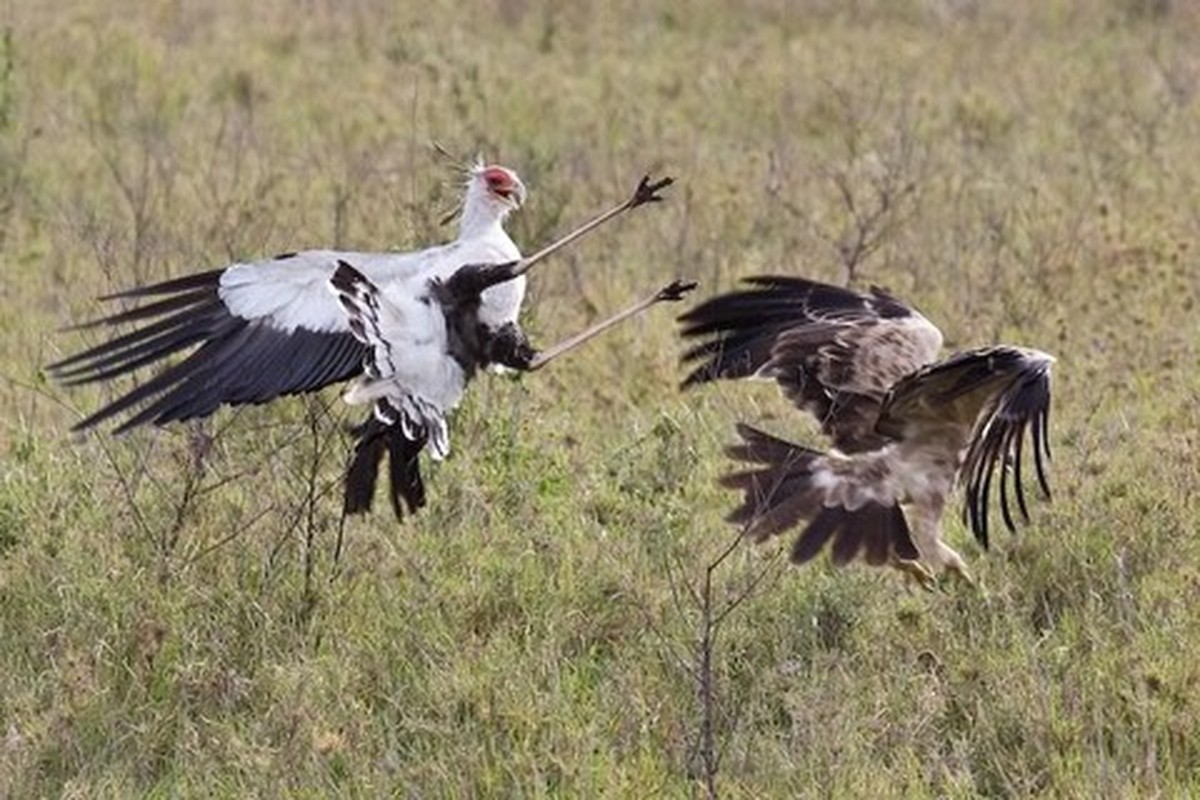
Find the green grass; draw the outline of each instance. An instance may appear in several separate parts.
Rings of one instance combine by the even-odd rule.
[[[524,0],[476,4],[79,2],[11,5],[0,26],[0,796],[688,796],[703,792],[695,751],[701,720],[694,670],[701,619],[689,592],[736,532],[720,521],[735,499],[714,485],[736,418],[816,442],[815,432],[766,385],[724,385],[681,396],[672,315],[659,309],[537,376],[479,378],[453,422],[453,457],[429,469],[430,507],[399,525],[385,508],[340,530],[337,483],[348,443],[337,392],[219,415],[207,427],[77,436],[68,427],[121,387],[66,392],[45,382],[41,367],[96,337],[58,329],[98,312],[94,296],[134,283],[308,246],[413,247],[451,235],[437,224],[457,191],[428,140],[516,167],[532,192],[511,230],[527,251],[617,198],[647,169],[680,177],[671,198],[586,241],[533,274],[527,325],[548,343],[678,275],[700,279],[705,296],[765,270],[842,280],[839,247],[854,229],[838,183],[868,210],[882,185],[893,202],[854,280],[889,285],[941,325],[953,347],[1007,341],[1056,353],[1051,504],[1037,504],[1031,526],[981,552],[955,517],[946,526],[984,587],[915,594],[890,570],[781,567],[783,542],[741,547],[714,572],[717,601],[737,598],[764,568],[767,576],[719,629],[714,658],[720,793],[732,797],[1182,796],[1200,793],[1200,538],[1200,215],[1200,16],[1184,2],[1057,0],[1039,4],[925,1],[562,4]],[[193,436],[217,435],[198,471]]]

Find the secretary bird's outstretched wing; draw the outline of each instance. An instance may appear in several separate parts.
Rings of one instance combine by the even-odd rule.
[[[86,328],[133,323],[139,327],[49,366],[50,375],[67,386],[111,379],[196,347],[189,355],[78,423],[76,429],[89,428],[130,409],[139,409],[116,429],[122,431],[146,423],[161,424],[208,415],[224,404],[262,403],[280,396],[312,391],[360,373],[367,348],[351,333],[346,316],[327,286],[340,258],[351,260],[376,282],[419,274],[439,248],[408,254],[376,254],[315,251],[286,254],[273,259],[235,265],[108,295],[105,300],[135,301],[136,306],[80,326]]]
[[[877,287],[865,294],[800,278],[763,276],[746,279],[751,288],[714,297],[680,317],[683,337],[706,338],[684,354],[684,361],[702,362],[684,379],[684,387],[723,378],[761,377],[774,379],[794,405],[812,414],[842,452],[858,452],[879,446],[883,440],[874,430],[880,406],[889,389],[898,380],[934,360],[942,345],[941,332],[917,311]]]
[[[964,352],[925,368],[899,382],[885,400],[879,417],[878,432],[910,448],[923,448],[926,462],[955,464],[961,452],[966,451],[958,476],[967,488],[963,516],[981,545],[988,547],[988,510],[991,481],[997,469],[1000,473],[999,499],[1003,520],[1010,531],[1015,529],[1009,505],[1008,479],[1011,470],[1014,495],[1023,518],[1029,520],[1023,487],[1022,461],[1025,432],[1029,431],[1038,485],[1047,499],[1050,494],[1043,461],[1049,457],[1050,370],[1055,358],[1039,351],[1009,346],[996,346]]]

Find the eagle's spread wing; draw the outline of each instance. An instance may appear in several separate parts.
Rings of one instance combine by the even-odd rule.
[[[110,295],[103,299],[139,302],[137,306],[81,326],[85,328],[133,323],[137,327],[50,366],[47,371],[63,384],[74,385],[112,379],[195,348],[190,354],[77,424],[76,429],[91,427],[130,409],[139,409],[118,427],[118,432],[145,423],[161,424],[208,415],[224,404],[262,403],[280,396],[311,391],[360,373],[367,348],[352,335],[345,315],[327,286],[340,257],[350,259],[377,281],[420,272],[432,250],[414,254],[346,254],[320,250],[288,254],[273,259],[230,266]]]
[[[883,442],[874,430],[881,403],[894,382],[934,360],[942,345],[941,331],[916,311],[877,287],[865,294],[799,278],[766,276],[747,279],[752,288],[715,297],[681,316],[684,337],[706,337],[684,355],[685,361],[701,361],[685,379],[684,387],[721,378],[760,377],[773,378],[796,406],[812,414],[841,451],[854,452],[872,449]]]
[[[1015,528],[1009,506],[1008,478],[1011,470],[1013,489],[1022,516],[1028,519],[1023,483],[1022,461],[1025,433],[1029,430],[1038,484],[1047,498],[1050,494],[1043,461],[1049,457],[1048,429],[1050,400],[1050,369],[1055,359],[1039,351],[1007,346],[998,346],[959,353],[900,381],[885,400],[877,430],[908,448],[921,448],[955,464],[959,454],[966,450],[958,475],[966,486],[964,518],[983,547],[988,545],[988,510],[991,481],[998,468],[1000,472],[999,499],[1003,518],[1010,531]]]

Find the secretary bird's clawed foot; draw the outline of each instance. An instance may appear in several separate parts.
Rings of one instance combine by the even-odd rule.
[[[627,206],[631,209],[646,203],[660,202],[665,199],[658,193],[674,183],[674,178],[666,177],[660,180],[652,181],[650,176],[646,175],[641,180]]]
[[[698,283],[694,281],[686,281],[677,279],[659,291],[655,298],[656,302],[677,302],[683,300],[685,296],[697,287]]]

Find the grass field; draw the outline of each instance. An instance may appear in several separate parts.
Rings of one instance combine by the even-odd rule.
[[[559,3],[528,0],[465,3],[14,1],[0,16],[0,797],[316,796],[791,797],[1176,797],[1200,794],[1200,208],[1200,13],[1182,0],[1050,0],[1040,3],[922,0]],[[516,167],[531,195],[509,228],[526,251],[617,199],[647,170],[679,177],[669,203],[639,211],[534,273],[526,321],[537,341],[548,344],[679,274],[699,280],[703,297],[753,273],[777,272],[890,286],[942,326],[952,348],[1007,341],[1056,354],[1051,504],[1039,503],[1023,532],[980,551],[953,513],[947,533],[982,583],[917,592],[892,571],[786,566],[783,542],[739,547],[713,567],[737,532],[721,520],[736,498],[714,485],[737,418],[813,443],[816,432],[766,385],[720,385],[682,396],[672,309],[657,310],[539,375],[480,378],[453,421],[454,456],[429,470],[431,506],[399,525],[386,510],[341,524],[337,484],[349,442],[338,392],[219,414],[208,424],[112,436],[70,434],[70,425],[126,385],[67,392],[45,381],[41,367],[97,337],[59,329],[100,311],[95,296],[135,283],[304,247],[411,248],[452,236],[437,220],[453,205],[456,178],[427,142]],[[701,585],[711,576],[707,625]]]

